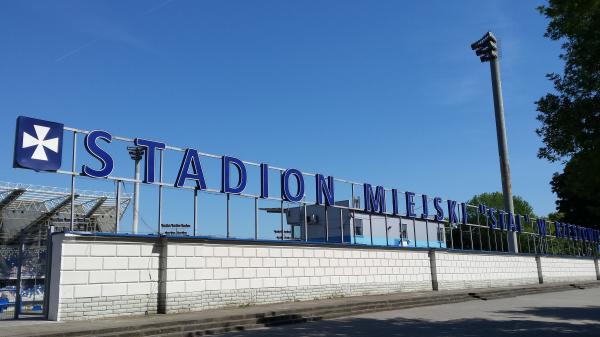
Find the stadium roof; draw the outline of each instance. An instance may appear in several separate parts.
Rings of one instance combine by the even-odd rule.
[[[4,182],[0,182],[0,220],[23,221],[20,231],[26,234],[32,229],[37,228],[40,223],[46,223],[51,219],[56,226],[56,218],[60,215],[64,217],[65,213],[69,213],[69,219],[63,219],[65,223],[70,222],[71,191],[67,189],[28,184]],[[114,193],[84,190],[76,190],[74,201],[75,218],[78,223],[88,222],[92,219],[106,218],[106,220],[100,221],[98,231],[110,231],[113,220],[115,215],[116,198]],[[119,218],[123,215],[131,200],[131,194],[121,193],[120,197]],[[39,214],[35,219],[20,218],[19,212],[7,212],[12,211],[27,211]]]

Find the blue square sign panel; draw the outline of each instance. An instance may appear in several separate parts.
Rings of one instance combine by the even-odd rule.
[[[14,155],[14,167],[25,168],[40,171],[55,171],[60,168],[62,160],[63,130],[63,124],[21,116],[17,120]]]

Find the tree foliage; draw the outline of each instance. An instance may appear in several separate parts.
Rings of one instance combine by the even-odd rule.
[[[556,221],[562,222],[564,218],[564,214],[563,214],[559,212],[550,212],[547,217],[549,221],[555,222]]]
[[[536,131],[542,139],[544,146],[538,151],[538,156],[553,162],[560,161],[566,164],[564,171],[554,175],[551,185],[558,198],[557,209],[563,216],[564,221],[587,226],[599,226],[600,213],[600,87],[600,0],[550,0],[547,6],[538,7],[539,11],[550,20],[545,36],[553,40],[562,42],[563,53],[559,56],[565,63],[563,75],[553,73],[546,75],[554,84],[555,92],[547,94],[536,102],[538,114],[537,119],[543,124]]]
[[[475,205],[483,204],[489,207],[499,210],[503,210],[504,208],[503,194],[500,192],[492,192],[490,193],[484,193],[477,195],[473,196],[467,203]],[[515,214],[535,216],[533,212],[533,207],[525,200],[522,197],[514,195],[513,198],[513,202]]]

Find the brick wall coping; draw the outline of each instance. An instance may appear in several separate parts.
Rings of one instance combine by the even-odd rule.
[[[292,241],[270,240],[263,239],[255,240],[251,239],[227,238],[220,238],[208,236],[173,236],[150,234],[136,234],[108,233],[104,232],[100,233],[69,231],[53,233],[53,235],[64,235],[66,240],[99,241],[120,241],[153,242],[158,243],[160,239],[176,243],[197,243],[220,244],[262,246],[266,245],[273,246],[312,247],[355,249],[393,250],[410,251],[416,251],[420,252],[429,251],[445,252],[462,254],[493,255],[524,257],[531,257],[540,256],[556,258],[575,258],[589,260],[593,260],[596,258],[589,256],[555,255],[548,254],[516,253],[496,251],[463,250],[447,248],[431,247],[409,247],[387,246],[376,246],[356,244],[326,243],[316,242]]]

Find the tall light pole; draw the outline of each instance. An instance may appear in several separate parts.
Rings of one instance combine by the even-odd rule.
[[[142,158],[144,152],[144,148],[139,146],[131,146],[127,148],[130,155],[131,159],[135,161],[135,178],[136,182],[134,184],[134,197],[133,216],[132,233],[136,235],[138,231],[139,215],[139,207],[140,171],[140,162]]]
[[[480,58],[481,62],[489,62],[490,64],[495,114],[497,137],[501,174],[504,204],[505,211],[514,217],[514,210],[508,154],[505,125],[504,113],[499,64],[496,39],[491,32],[487,32],[482,38],[472,44],[471,47]],[[509,230],[507,236],[509,252],[517,253],[518,249],[516,233]]]

